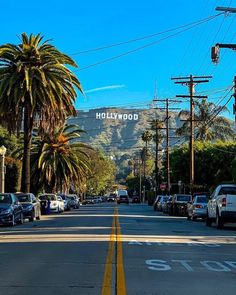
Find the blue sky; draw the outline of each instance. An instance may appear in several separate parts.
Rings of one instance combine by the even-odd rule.
[[[208,91],[203,94],[209,94],[209,100],[221,104],[225,103],[228,97],[224,98],[236,72],[236,53],[227,49],[221,49],[220,63],[216,66],[210,62],[210,47],[216,43],[235,43],[236,35],[236,19],[235,15],[225,16],[220,16],[213,20],[144,49],[106,63],[86,69],[83,68],[106,59],[116,56],[158,40],[169,35],[167,34],[99,51],[82,54],[76,54],[85,50],[145,36],[183,25],[216,14],[215,6],[227,6],[236,7],[236,0],[180,0],[176,1],[170,0],[161,1],[155,0],[137,1],[125,0],[113,1],[109,0],[91,1],[69,0],[65,1],[57,0],[25,1],[9,0],[1,2],[0,35],[0,43],[19,43],[19,36],[22,32],[33,33],[42,33],[46,39],[50,39],[57,48],[73,57],[81,69],[76,72],[86,94],[85,96],[79,95],[76,102],[76,108],[85,110],[101,106],[130,106],[135,107],[146,106],[153,97],[155,80],[157,85],[157,94],[159,98],[173,97],[177,94],[187,94],[187,88],[176,85],[169,79],[174,76],[185,75],[214,75],[210,83],[196,86],[197,92]],[[228,105],[231,113],[226,115],[232,117],[232,100]],[[181,107],[187,107],[186,103]]]

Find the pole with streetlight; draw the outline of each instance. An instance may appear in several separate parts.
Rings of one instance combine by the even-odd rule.
[[[3,144],[0,148],[0,170],[1,168],[0,175],[0,192],[3,193],[5,192],[5,160],[6,148]]]

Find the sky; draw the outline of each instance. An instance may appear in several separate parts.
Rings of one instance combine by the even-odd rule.
[[[210,53],[210,48],[217,43],[235,43],[236,35],[236,14],[222,15],[193,28],[187,27],[169,32],[164,34],[156,34],[164,31],[180,27],[209,17],[218,14],[214,7],[221,6],[236,7],[236,0],[167,0],[163,1],[157,0],[136,1],[132,0],[121,0],[117,1],[107,0],[92,1],[70,0],[43,0],[39,1],[25,0],[0,0],[1,15],[0,20],[0,44],[10,43],[19,44],[19,36],[23,32],[36,34],[40,33],[61,51],[71,56],[79,64],[75,72],[82,85],[84,95],[78,94],[76,101],[76,108],[85,111],[93,108],[114,106],[135,108],[149,106],[156,88],[156,96],[161,99],[166,98],[174,98],[176,94],[189,94],[186,86],[174,84],[170,77],[187,76],[191,74],[197,76],[212,75],[210,82],[196,86],[196,93],[208,95],[208,100],[220,105],[225,104],[232,92],[229,91],[236,73],[236,52],[229,49],[220,49],[220,62],[216,65],[211,62]],[[232,107],[233,98],[227,105],[229,112],[224,114],[233,119]],[[188,109],[188,104],[185,100],[179,107]],[[117,44],[114,46],[101,50],[99,48]],[[145,38],[154,33],[153,37]]]

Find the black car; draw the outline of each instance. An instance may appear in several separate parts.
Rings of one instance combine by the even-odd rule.
[[[23,212],[24,218],[30,219],[28,220],[30,221],[34,221],[35,219],[40,220],[41,214],[40,203],[32,193],[15,193],[15,194],[17,197],[23,208]]]
[[[24,219],[23,214],[23,209],[18,199],[14,194],[10,193],[0,193],[0,224],[10,224],[8,225],[14,226],[16,223],[23,224]]]
[[[129,204],[129,200],[128,195],[119,195],[121,196],[117,197],[117,204],[119,204],[124,203]]]

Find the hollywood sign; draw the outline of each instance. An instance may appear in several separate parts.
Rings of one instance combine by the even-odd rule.
[[[96,119],[102,119],[119,120],[138,120],[138,114],[134,114],[122,113],[123,114],[117,113],[96,113]]]

